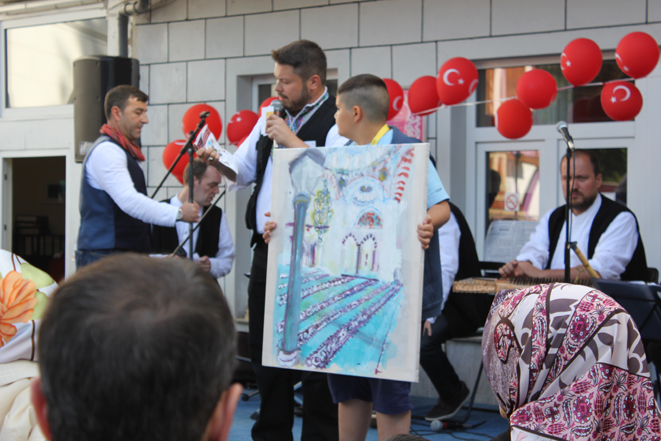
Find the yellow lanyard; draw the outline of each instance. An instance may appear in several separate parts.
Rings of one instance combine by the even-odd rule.
[[[371,145],[377,145],[380,139],[391,129],[389,127],[386,123],[377,133],[371,142]]]

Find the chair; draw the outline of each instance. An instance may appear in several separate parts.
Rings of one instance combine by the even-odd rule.
[[[647,278],[646,282],[651,283],[659,284],[659,270],[655,268],[651,267],[648,267]]]

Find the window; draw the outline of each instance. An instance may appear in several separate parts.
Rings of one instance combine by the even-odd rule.
[[[27,107],[60,105],[72,102],[73,82],[73,61],[86,55],[105,55],[107,51],[107,27],[105,18],[94,19],[7,29],[5,34],[6,48],[6,107]]]
[[[478,127],[495,127],[495,114],[503,99],[516,96],[516,84],[521,75],[534,68],[546,70],[553,75],[559,88],[571,85],[563,77],[559,62],[554,64],[538,64],[515,67],[487,69],[479,70],[479,82],[477,96],[478,101],[493,101],[476,106]],[[583,86],[559,91],[555,101],[547,108],[533,111],[533,124],[554,124],[563,120],[570,123],[612,121],[605,113],[601,107],[600,96],[602,86]],[[592,82],[603,82],[627,78],[617,65],[615,60],[604,60],[601,71]]]
[[[487,153],[487,202],[487,226],[492,220],[505,219],[526,220],[539,221],[539,151],[497,151]]]

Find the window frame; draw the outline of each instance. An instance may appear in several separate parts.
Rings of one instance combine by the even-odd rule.
[[[5,31],[8,29],[60,23],[101,18],[107,20],[106,11],[101,3],[89,7],[44,15],[38,15],[13,19],[7,19],[0,21],[0,43],[2,54],[0,61],[0,93],[2,97],[0,104],[0,117],[4,120],[37,120],[49,118],[73,117],[73,104],[16,108],[6,107],[7,81],[7,57]]]

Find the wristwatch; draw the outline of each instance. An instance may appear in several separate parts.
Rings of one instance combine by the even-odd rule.
[[[181,210],[182,209],[178,209],[178,211],[176,217],[176,221],[178,221],[182,220],[183,216],[183,214]]]

